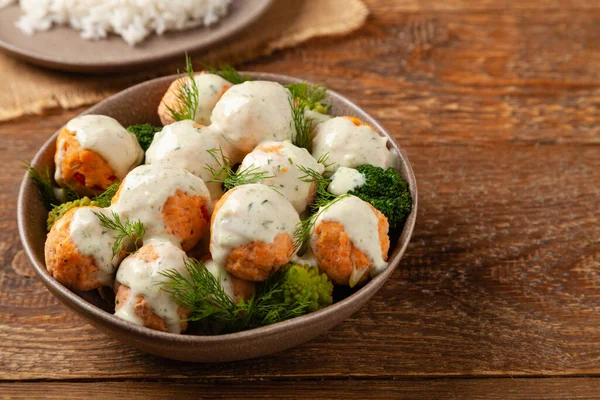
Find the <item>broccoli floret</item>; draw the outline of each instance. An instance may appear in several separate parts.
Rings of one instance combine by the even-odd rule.
[[[155,134],[156,133],[162,130],[162,127],[157,127],[147,123],[145,124],[141,124],[129,126],[127,130],[135,135],[140,145],[145,152],[148,149],[152,142]]]
[[[288,266],[282,279],[282,302],[286,304],[291,304],[298,300],[303,300],[308,298],[310,301],[310,311],[315,311],[332,304],[333,300],[332,295],[333,285],[328,279],[327,275],[319,272],[319,268],[314,267],[297,265],[293,264]]]
[[[83,197],[83,198],[58,205],[53,207],[51,211],[49,211],[47,221],[47,230],[50,231],[55,222],[59,220],[62,216],[72,209],[75,208],[85,206],[97,206],[96,202],[92,200],[87,197]]]
[[[384,214],[387,218],[391,229],[400,228],[411,211],[412,205],[412,200],[408,184],[399,172],[396,171],[392,168],[384,169],[370,165],[363,165],[355,168],[364,175],[366,179],[366,183],[350,192],[349,193],[356,196],[369,203]]]

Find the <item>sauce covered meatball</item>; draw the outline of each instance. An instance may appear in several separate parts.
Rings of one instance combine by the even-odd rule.
[[[160,283],[168,280],[160,273],[167,270],[175,270],[187,277],[187,271],[185,267],[186,255],[178,246],[167,240],[154,240],[145,245],[135,253],[127,257],[121,264],[117,273],[115,289],[116,294],[115,305],[115,315],[121,318],[145,327],[165,332],[178,333],[184,332],[187,328],[187,323],[186,319],[189,315],[189,311],[177,305],[168,292],[162,289]]]
[[[264,141],[271,140],[280,141],[292,139],[293,129],[292,115],[289,91],[279,83],[264,81],[248,81],[238,85],[235,85],[225,93],[215,106],[211,119],[212,124],[228,139],[237,152],[237,157],[233,157],[233,162],[238,162],[257,145]]]
[[[195,246],[209,227],[210,212],[212,204],[209,192],[203,180],[180,168],[159,164],[152,164],[138,167],[131,172],[122,183],[112,202],[111,208],[124,219],[132,221],[138,220],[142,222],[146,232],[145,236],[150,238],[166,235],[181,244],[182,248],[187,251]]]
[[[121,260],[120,256],[113,257],[112,249],[114,242],[114,233],[103,228],[96,213],[109,214],[106,209],[95,207],[81,207],[70,210],[55,223],[48,235],[45,245],[45,257],[47,270],[54,278],[67,287],[84,291],[112,285],[114,272]]]
[[[215,206],[211,221],[211,234],[210,251],[215,262],[225,266],[228,272],[241,279],[256,282],[264,281],[273,273],[289,261],[294,254],[294,243],[293,236],[295,228],[299,221],[298,213],[287,199],[268,186],[257,184],[249,184],[234,188],[225,194]]]
[[[314,225],[310,243],[312,252],[320,268],[336,284],[353,286],[368,279],[369,273],[375,274],[380,272],[387,267],[387,256],[390,244],[388,235],[389,225],[385,216],[379,211],[367,203],[355,196],[349,196],[340,199],[321,212],[317,218]]]
[[[297,147],[287,141],[281,142],[268,141],[262,143],[246,156],[242,162],[240,169],[251,169],[263,172],[269,177],[259,182],[268,185],[272,185],[289,200],[298,212],[302,213],[313,200],[315,193],[315,185],[300,168],[310,169],[320,174],[324,171],[324,166],[316,161],[306,149]]]
[[[55,161],[56,168],[55,179],[60,186],[71,188],[81,195],[95,195],[100,193],[116,181],[122,180],[128,172],[141,163],[144,154],[135,136],[124,128],[114,119],[106,116],[98,115],[84,115],[71,120],[59,133],[56,146]]]
[[[368,164],[383,168],[391,167],[393,158],[390,150],[386,147],[387,139],[379,134],[369,125],[354,117],[336,117],[317,125],[312,143],[312,154],[314,158],[327,157],[327,162],[332,164],[326,171],[329,175],[334,173],[340,167],[354,168],[361,165]]]
[[[195,122],[204,125],[210,124],[210,117],[216,104],[223,94],[231,87],[231,83],[216,74],[202,73],[196,75],[194,79],[198,95],[198,101],[195,113]],[[172,118],[170,110],[180,111],[182,107],[178,94],[184,85],[191,85],[191,81],[189,77],[184,77],[174,81],[170,86],[160,102],[158,109],[158,115],[163,125],[168,125],[176,121]]]

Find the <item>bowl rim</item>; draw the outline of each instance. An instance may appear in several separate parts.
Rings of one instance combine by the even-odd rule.
[[[378,291],[396,269],[410,241],[415,226],[418,203],[418,193],[416,179],[410,161],[394,138],[371,116],[360,107],[335,91],[329,89],[327,94],[360,111],[373,128],[388,139],[388,145],[398,153],[399,159],[407,173],[406,179],[409,185],[413,199],[412,209],[400,233],[405,239],[401,244],[400,237],[388,261],[389,265],[386,269],[354,293],[342,300],[320,310],[287,320],[266,326],[233,333],[214,335],[193,335],[162,332],[150,329],[119,318],[92,304],[54,279],[47,271],[45,265],[37,261],[32,243],[27,238],[25,196],[32,190],[37,190],[26,172],[20,186],[17,208],[17,218],[20,237],[24,249],[37,274],[53,295],[60,294],[59,299],[69,307],[75,309],[78,313],[83,312],[89,313],[94,320],[99,321],[123,331],[150,339],[157,339],[173,343],[184,343],[197,345],[230,342],[260,337],[277,335],[290,329],[295,329],[321,321],[325,321],[343,306],[362,301],[361,306]],[[151,86],[176,79],[181,75],[171,75],[154,79],[130,87],[111,96],[78,115],[93,113],[117,96],[126,96],[130,91],[137,90],[144,86]],[[256,72],[240,71],[240,73],[256,78],[281,82],[305,82],[310,85],[315,84],[302,79],[280,74]],[[58,130],[41,146],[30,164],[36,166],[50,146],[54,145]]]

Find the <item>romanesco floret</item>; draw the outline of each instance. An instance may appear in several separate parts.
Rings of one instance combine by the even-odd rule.
[[[412,206],[412,199],[407,182],[400,173],[391,168],[384,169],[370,165],[363,165],[355,168],[365,176],[366,180],[365,184],[347,193],[349,193],[356,196],[369,203],[384,214],[387,218],[391,229],[395,229],[400,228],[410,213]]]
[[[157,127],[147,123],[145,124],[141,124],[129,126],[127,130],[135,135],[140,145],[145,152],[151,144],[156,133],[162,130],[162,127]]]
[[[283,302],[290,304],[296,301],[308,298],[310,301],[310,311],[315,311],[332,304],[333,300],[332,295],[333,285],[329,280],[326,274],[320,273],[319,268],[292,264],[287,269],[283,278],[282,285]]]
[[[49,232],[55,222],[59,220],[62,216],[72,209],[75,208],[85,206],[97,206],[96,202],[92,200],[87,197],[83,197],[83,198],[65,203],[53,207],[51,211],[50,210],[48,214],[47,225],[47,229]]]

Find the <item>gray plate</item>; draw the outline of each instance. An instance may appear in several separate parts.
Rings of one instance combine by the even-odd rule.
[[[26,175],[21,186],[18,202],[18,226],[24,248],[35,270],[49,290],[61,301],[103,332],[123,342],[147,352],[167,358],[190,361],[213,362],[240,360],[266,355],[294,347],[311,339],[338,324],[355,312],[370,299],[392,274],[397,267],[410,239],[415,223],[417,208],[417,186],[410,163],[398,145],[387,131],[374,119],[350,101],[330,90],[326,101],[332,104],[331,114],[356,116],[369,124],[388,138],[388,147],[394,149],[398,156],[395,167],[408,180],[413,200],[412,211],[399,235],[391,237],[391,253],[388,268],[352,295],[320,311],[265,327],[232,334],[212,336],[199,336],[164,333],[141,327],[113,316],[96,292],[75,293],[53,279],[46,270],[44,258],[44,245],[46,237],[46,212],[36,187]],[[112,116],[125,126],[145,122],[160,124],[156,111],[162,96],[176,76],[168,76],[143,83],[116,94],[85,112]],[[48,166],[52,169],[57,132],[41,147],[31,164],[37,168]],[[283,84],[300,81],[298,79],[276,74],[246,73],[254,79],[277,81]]]
[[[258,19],[267,9],[273,0],[234,0],[228,14],[216,24],[208,28],[201,27],[183,31],[165,33],[163,36],[152,35],[132,49],[120,36],[110,35],[106,40],[92,41],[82,39],[78,31],[65,27],[56,27],[46,32],[39,32],[29,37],[14,25],[21,13],[17,4],[0,10],[0,48],[21,59],[49,68],[75,72],[104,73],[128,70],[180,57],[186,52],[195,52],[212,46],[236,33]]]

